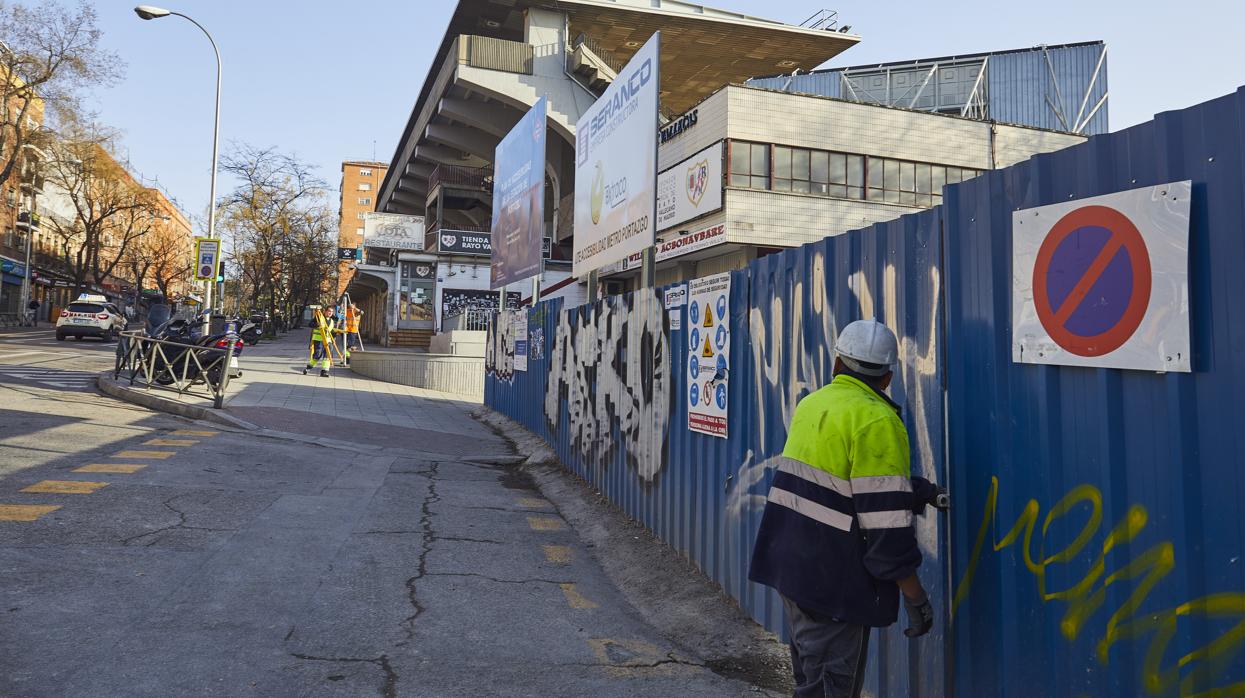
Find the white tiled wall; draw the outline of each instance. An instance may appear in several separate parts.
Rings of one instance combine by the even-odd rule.
[[[659,147],[658,169],[662,172],[726,136],[726,127],[728,88],[724,88],[706,99],[695,108],[698,112],[696,125],[691,127]]]
[[[1013,126],[999,125],[997,131],[995,145],[996,168],[1006,167],[1028,159],[1038,153],[1050,152],[1081,143],[1087,139],[1083,136]]]
[[[879,222],[890,220],[921,209],[882,203],[835,199],[813,196],[738,189],[728,189],[726,193],[726,225],[728,241],[766,246],[796,246]]]

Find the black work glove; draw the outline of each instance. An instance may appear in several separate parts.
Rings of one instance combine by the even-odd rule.
[[[928,633],[932,629],[934,619],[932,606],[927,598],[919,603],[914,603],[905,597],[904,600],[908,618],[908,627],[903,631],[906,637],[915,638]]]
[[[914,514],[923,515],[927,505],[943,511],[949,509],[949,502],[946,497],[947,490],[921,477],[911,477],[912,489],[912,510]]]

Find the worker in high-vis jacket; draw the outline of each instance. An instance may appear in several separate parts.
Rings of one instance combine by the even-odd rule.
[[[900,591],[907,609],[909,638],[926,634],[932,627],[933,611],[916,571],[923,560],[915,537],[913,513],[933,501],[938,490],[922,479],[910,479],[908,436],[897,405],[886,395],[899,349],[894,333],[874,319],[850,323],[837,339],[833,381],[799,401],[794,413],[785,447],[770,489],[753,553],[749,579],[779,591],[785,608],[797,697],[856,697],[861,690],[870,628],[890,626],[897,620]]]
[[[326,343],[333,341],[333,332],[341,332],[335,328],[332,316],[324,313],[317,306],[313,313],[313,323],[310,338],[310,354],[307,365],[301,372],[305,375],[318,364],[321,368],[319,375],[323,377],[329,377],[332,359]]]
[[[361,349],[361,341],[359,333],[360,329],[360,323],[363,313],[353,302],[345,309],[345,327],[343,351],[344,362],[346,366],[350,366],[351,349]]]

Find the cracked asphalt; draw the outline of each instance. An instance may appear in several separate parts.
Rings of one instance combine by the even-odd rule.
[[[95,394],[0,382],[0,655],[0,696],[751,696],[758,688],[710,669],[713,664],[686,653],[646,621],[611,580],[560,511],[515,467],[509,444],[462,413],[461,429],[398,429],[382,449],[349,447],[367,436],[350,422],[307,418],[298,428],[258,435],[158,414]],[[335,445],[313,442],[294,431],[326,437]]]

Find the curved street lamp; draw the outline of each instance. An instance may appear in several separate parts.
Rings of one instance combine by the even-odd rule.
[[[221,60],[218,47],[209,32],[199,23],[187,15],[162,8],[148,5],[140,5],[134,8],[134,12],[143,20],[159,19],[170,15],[181,17],[192,23],[202,31],[210,42],[215,54],[217,68],[215,109],[210,186],[209,217],[207,237],[215,240],[215,197],[217,176],[220,115],[221,73]],[[208,313],[209,323],[213,302],[212,293],[215,280],[209,280],[206,284],[204,306]]]

